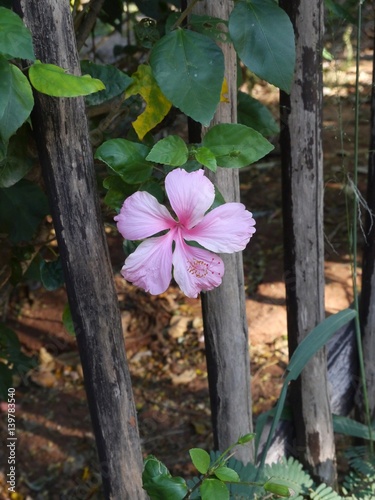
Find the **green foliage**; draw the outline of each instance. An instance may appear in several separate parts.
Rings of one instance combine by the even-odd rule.
[[[68,74],[63,68],[52,64],[46,64],[36,61],[29,69],[29,79],[34,88],[40,92],[55,97],[74,97],[86,95],[105,89],[104,84],[99,80],[91,77],[90,75],[78,76]]]
[[[222,85],[224,77],[224,57],[220,48],[209,38],[199,33],[179,29],[169,33],[158,41],[152,49],[150,56],[150,63],[156,80],[162,91],[169,100],[185,114],[207,127],[213,117],[220,99]]]
[[[261,470],[264,465],[266,457],[272,438],[281,416],[285,403],[289,382],[298,378],[303,369],[309,361],[326,343],[337,331],[342,326],[343,326],[356,316],[356,311],[351,309],[346,309],[327,318],[313,329],[301,342],[295,350],[290,360],[286,370],[286,374],[279,398],[275,410],[275,414],[263,452],[261,460]]]
[[[40,223],[49,212],[48,202],[46,196],[40,187],[27,180],[23,179],[16,184],[8,188],[4,188],[0,189],[0,232],[7,234],[12,243],[26,242],[31,240]]]
[[[133,142],[123,139],[112,139],[103,143],[97,150],[95,154],[95,158],[99,159],[108,165],[114,171],[118,174],[123,181],[129,184],[134,184],[146,181],[150,178],[154,164],[145,159],[149,153],[150,149],[143,144]]]
[[[154,457],[151,455],[145,459],[144,468],[142,478],[143,482],[143,486],[152,500],[182,500],[186,496],[188,489],[186,483],[183,478],[177,477],[172,477],[166,466]]]
[[[0,159],[4,159],[7,150],[8,142],[10,138],[24,122],[29,116],[33,107],[34,103],[32,92],[29,82],[18,67],[8,62],[4,57],[0,56],[0,150]]]
[[[62,267],[61,259],[59,258],[53,261],[48,261],[42,260],[40,263],[40,277],[43,285],[46,289],[50,291],[55,290],[63,286],[64,282],[64,277]]]
[[[290,20],[285,11],[280,8],[274,0],[242,0],[236,3],[229,19],[229,32],[235,48],[240,58],[249,69],[258,76],[289,93],[294,71],[295,59],[295,52],[293,28]]]
[[[131,78],[123,72],[111,65],[99,65],[86,60],[81,62],[81,69],[83,74],[91,75],[91,77],[100,81],[105,85],[105,89],[93,93],[86,96],[86,102],[88,106],[98,105],[122,94],[129,86],[132,82]]]
[[[205,450],[197,448],[193,448],[195,449],[190,449],[189,452],[192,462],[195,467],[201,474],[205,474],[208,470],[210,465],[210,456]]]
[[[279,133],[279,127],[271,112],[269,111],[267,107],[246,93],[239,91],[238,94],[238,105],[237,109],[238,113],[238,122],[255,130],[264,136],[268,137]]]
[[[183,165],[187,162],[188,158],[188,149],[184,141],[178,136],[171,135],[157,142],[148,155],[146,160],[175,167]]]
[[[7,8],[0,7],[0,53],[4,55],[9,59],[14,58],[19,58],[31,60],[35,59],[31,35],[29,31],[25,26],[19,16]]]
[[[254,130],[244,125],[236,124],[218,124],[210,129],[205,135],[202,142],[202,146],[209,149],[215,157],[218,166],[226,168],[241,168],[253,163],[263,157],[271,151],[273,147],[263,136]]]
[[[29,128],[28,125],[24,125],[10,139],[6,157],[0,161],[0,188],[7,188],[12,186],[22,179],[30,170],[33,166],[34,160],[30,154],[25,154],[25,145],[28,141]]]
[[[194,15],[194,14],[189,17],[189,24],[192,30],[193,30],[211,38],[215,41],[223,43],[224,42],[230,42],[230,38],[228,30],[228,22],[222,19],[204,15]]]
[[[368,448],[361,446],[348,449],[345,454],[351,469],[349,473],[344,480],[342,489],[346,499],[347,498],[353,500],[357,499],[372,500],[375,496],[375,457],[369,453]]]
[[[0,400],[7,400],[7,390],[13,386],[13,375],[18,375],[22,376],[35,366],[35,359],[29,357],[22,352],[20,343],[16,334],[14,331],[8,328],[2,323],[0,323]]]

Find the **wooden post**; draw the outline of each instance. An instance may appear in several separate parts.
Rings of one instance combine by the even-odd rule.
[[[371,124],[368,169],[367,202],[369,212],[366,213],[366,239],[363,252],[362,281],[362,285],[360,309],[360,315],[363,338],[363,349],[368,396],[371,419],[375,419],[375,366],[374,362],[375,352],[375,222],[374,218],[375,208],[375,44],[374,42],[373,57],[372,98],[371,99]],[[356,404],[358,418],[364,421],[364,405],[361,392],[360,390]]]
[[[207,293],[202,293],[202,308],[205,334],[207,365],[215,447],[222,451],[235,442],[241,435],[252,432],[252,418],[248,329],[246,313],[242,253],[221,255],[225,265],[225,274],[221,286]],[[237,58],[232,44],[221,44],[225,60],[225,76],[227,80],[229,103],[221,102],[210,126],[220,123],[237,123]],[[218,187],[226,201],[239,201],[239,179],[238,170],[218,168],[217,173],[205,172]],[[233,1],[213,0],[205,0],[198,3],[195,13],[227,19],[233,7]],[[253,449],[250,444],[236,449],[236,458],[246,463],[253,459]]]
[[[92,154],[83,98],[56,99],[35,92],[35,106],[32,116],[33,127],[50,203],[63,266],[69,302],[77,336],[77,341],[83,368],[87,395],[98,451],[105,496],[109,499],[141,499],[146,498],[141,484],[142,461],[136,416],[130,377],[126,359],[118,304],[99,206]],[[69,0],[20,0],[14,4],[32,34],[36,57],[43,62],[56,64],[74,74],[81,74],[70,10]]]
[[[288,336],[290,355],[311,330],[324,319],[324,244],[323,221],[323,182],[321,129],[322,117],[322,71],[321,64],[324,4],[322,0],[282,0],[280,4],[290,16],[295,31],[297,57],[295,73],[290,96],[281,91],[281,135],[280,140],[282,152],[285,272],[287,299]],[[336,485],[335,449],[327,380],[326,350],[321,350],[306,367],[292,389],[292,402],[296,432],[295,452],[315,478],[330,485]]]

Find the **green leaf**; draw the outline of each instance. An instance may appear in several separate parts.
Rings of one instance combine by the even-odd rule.
[[[34,162],[34,158],[27,149],[27,145],[29,138],[29,134],[30,130],[27,124],[18,130],[18,131],[10,140],[6,157],[0,162],[0,188],[6,188],[15,184],[25,176],[29,172],[32,167]]]
[[[248,165],[260,159],[270,152],[274,147],[260,134],[254,130],[244,125],[236,124],[218,124],[211,128],[205,135],[202,142],[202,146],[209,148],[216,158],[217,165],[221,167],[232,168],[240,168]]]
[[[202,500],[229,500],[230,496],[229,491],[224,483],[219,480],[215,479],[205,479],[202,484],[200,488],[200,492],[201,494]]]
[[[132,82],[132,78],[112,65],[99,65],[86,60],[81,62],[81,69],[83,74],[87,74],[96,79],[100,80],[105,85],[105,89],[86,96],[86,104],[90,106],[98,105],[115,97],[118,96],[128,88]]]
[[[290,497],[291,495],[289,487],[285,486],[284,484],[280,484],[273,480],[268,480],[263,486],[263,487],[266,491],[282,497]]]
[[[0,55],[0,118],[2,117],[7,105],[8,101],[8,96],[11,89],[9,88],[11,84],[10,77],[10,64],[5,58]]]
[[[193,30],[209,37],[216,41],[221,43],[230,42],[230,38],[228,30],[228,22],[222,19],[214,17],[203,15],[196,15],[192,14],[189,18],[189,24]]]
[[[161,203],[163,202],[165,197],[164,192],[159,183],[154,180],[150,179],[150,180],[142,184],[139,189],[141,191],[145,191],[147,192],[153,196]]]
[[[154,457],[151,455],[145,459],[143,474],[142,473],[143,486],[152,500],[181,500],[186,496],[188,489],[185,480],[180,477],[172,477],[165,465]]]
[[[327,318],[313,329],[302,341],[297,347],[292,356],[286,370],[287,374],[284,381],[275,410],[275,415],[270,428],[265,447],[264,447],[260,463],[260,468],[263,468],[271,441],[277,425],[281,417],[287,394],[289,382],[297,379],[303,369],[310,360],[339,329],[353,319],[357,313],[351,309],[346,309]]]
[[[158,163],[172,166],[176,167],[185,164],[188,158],[188,149],[184,141],[178,136],[171,135],[163,139],[162,139],[155,144],[146,158],[147,160]]]
[[[197,148],[194,155],[197,161],[214,172],[216,172],[217,168],[217,163],[216,158],[214,154],[209,148],[205,147],[201,147]]]
[[[1,115],[0,120],[0,157],[5,155],[9,139],[26,120],[29,116],[33,107],[34,103],[31,87],[27,79],[19,69],[14,65],[9,63],[0,56],[0,73],[2,82],[0,85],[0,111]],[[6,85],[6,89],[3,88],[3,84]]]
[[[143,140],[144,136],[163,120],[170,110],[172,105],[162,92],[159,87],[155,79],[150,66],[144,65],[139,65],[137,70],[132,76],[133,83],[129,87],[126,92],[126,98],[136,94],[140,94],[146,103],[146,109],[137,118],[132,124],[134,129],[136,132],[139,139]]]
[[[119,212],[122,206],[125,199],[129,196],[133,194],[137,190],[135,185],[126,183],[122,179],[119,175],[112,175],[103,180],[103,185],[108,191],[105,196],[104,201],[106,205],[115,210]]]
[[[40,263],[40,275],[42,283],[45,289],[49,291],[52,291],[57,289],[64,285],[64,278],[62,266],[60,257],[57,260],[48,262],[49,261],[42,260]]]
[[[64,69],[58,66],[51,64],[46,64],[36,61],[29,69],[29,78],[31,83],[36,90],[44,94],[55,97],[74,97],[83,96],[105,89],[104,85],[100,80],[91,78],[91,75],[77,76],[66,73]]]
[[[265,137],[274,135],[279,133],[279,127],[271,112],[260,102],[244,92],[238,91],[238,105],[237,109],[238,113],[238,122],[252,128],[257,131]]]
[[[187,115],[206,126],[208,126],[214,115],[217,106],[220,100],[221,90],[224,77],[224,58],[221,49],[211,40],[207,37],[198,33],[179,29],[166,35],[155,44],[150,55],[150,62],[155,78],[166,97]]]
[[[17,243],[23,241],[29,241],[33,236],[38,226],[44,218],[49,212],[48,202],[45,194],[38,186],[27,180],[23,179],[16,184],[8,188],[0,188],[0,232],[8,234],[12,243]]]
[[[201,474],[205,474],[208,470],[210,465],[210,457],[208,453],[204,450],[199,448],[194,448],[189,450],[189,452],[192,462],[195,467]]]
[[[222,481],[231,482],[236,482],[240,481],[239,474],[238,476],[237,472],[230,468],[225,466],[223,466],[216,469],[215,469],[214,473],[216,477]]]
[[[105,163],[120,176],[123,181],[132,184],[143,182],[149,179],[151,175],[153,167],[152,163],[146,160],[149,150],[148,146],[123,139],[112,139],[103,143],[96,151],[95,158],[99,159]]]
[[[62,316],[62,320],[64,327],[70,335],[75,336],[75,332],[74,323],[71,314],[70,308],[68,303],[67,303],[64,308]]]
[[[10,58],[19,58],[31,60],[35,60],[31,34],[24,24],[19,16],[10,10],[0,6],[0,52]]]
[[[235,48],[240,58],[249,69],[258,76],[289,93],[293,77],[295,62],[295,50],[294,33],[291,21],[283,9],[282,10],[274,0],[244,0],[236,3],[229,19],[229,32]]]
[[[314,354],[319,351],[338,330],[354,318],[357,314],[355,310],[348,308],[328,317],[311,331],[300,343],[295,350],[291,358],[287,367],[287,375],[286,380],[296,380],[305,366]]]
[[[362,439],[370,439],[369,430],[368,426],[352,419],[344,416],[337,415],[333,415],[333,424],[334,432],[345,435],[355,437]],[[372,439],[375,435],[375,427],[372,430]]]

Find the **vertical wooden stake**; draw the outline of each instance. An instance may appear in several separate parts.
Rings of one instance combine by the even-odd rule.
[[[324,4],[322,0],[282,0],[280,4],[290,16],[295,29],[297,58],[295,74],[290,96],[281,92],[281,133],[280,140],[282,152],[285,271],[286,282],[289,350],[291,354],[306,335],[324,319],[324,244],[323,221],[323,173],[321,132],[322,114],[322,71],[321,64]],[[326,352],[322,350],[309,363],[292,389],[292,404],[297,437],[295,452],[316,478],[330,485],[336,485],[335,447],[327,380]]]
[[[223,451],[237,440],[241,435],[252,432],[252,419],[249,348],[244,286],[242,253],[221,255],[225,265],[225,274],[220,287],[202,295],[202,306],[205,334],[207,364],[215,447]],[[237,56],[231,44],[222,44],[225,61],[225,76],[227,80],[229,103],[221,102],[211,125],[222,123],[237,123]],[[222,193],[226,201],[239,201],[239,170],[218,168],[217,174],[206,172]],[[197,4],[197,13],[227,19],[233,7],[233,1],[213,0],[204,0]],[[246,463],[253,459],[253,448],[250,444],[237,448],[235,457]]]
[[[69,302],[77,336],[77,341],[83,368],[87,395],[98,451],[105,496],[109,499],[145,499],[141,481],[142,461],[135,409],[130,378],[125,353],[120,314],[104,232],[96,189],[95,173],[83,98],[55,98],[35,93],[35,106],[32,116],[33,127],[50,203],[63,266]],[[31,31],[36,55],[42,62],[56,64],[74,74],[81,74],[70,10],[69,0],[21,0],[14,5]]]

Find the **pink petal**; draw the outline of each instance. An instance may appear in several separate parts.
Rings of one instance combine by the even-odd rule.
[[[188,246],[180,236],[176,241],[176,246],[173,255],[174,277],[180,288],[188,297],[195,298],[203,290],[205,291],[210,290],[220,285],[224,272],[224,263],[220,257],[203,249]]]
[[[252,217],[252,213],[246,210],[244,204],[232,202],[233,203],[226,203],[214,209],[210,212],[192,229],[183,231],[183,237],[187,240],[195,241],[211,251],[223,253],[230,253],[240,251],[244,249],[252,236],[255,232],[255,221]]]
[[[163,236],[148,239],[142,242],[134,252],[126,260],[121,272],[125,279],[137,286],[154,295],[162,293],[167,289],[170,283],[172,275],[172,239],[173,231],[172,231]]]
[[[205,213],[210,207],[214,201],[215,193],[214,186],[208,178],[204,176],[204,171],[200,170],[189,173],[182,169],[175,169],[166,176],[165,185],[167,194],[174,212],[177,214],[179,221],[185,227],[190,228],[197,224],[203,217]]]
[[[120,213],[113,218],[117,223],[117,228],[124,238],[130,240],[138,240],[146,238],[164,230],[174,227],[177,223],[172,217],[166,207],[160,204],[155,197],[148,193],[143,191],[138,191],[126,199],[122,207]]]

